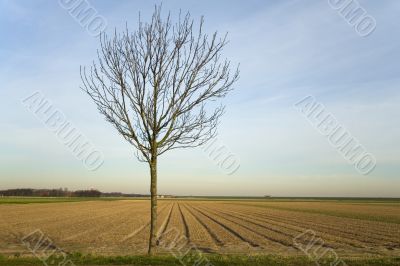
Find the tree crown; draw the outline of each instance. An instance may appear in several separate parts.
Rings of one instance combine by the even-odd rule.
[[[101,34],[100,39],[101,47],[98,51],[97,62],[94,61],[90,68],[81,67],[82,88],[93,100],[101,114],[110,122],[127,141],[137,148],[137,156],[140,160],[150,162],[152,158],[172,149],[200,146],[215,136],[217,123],[224,111],[224,106],[215,107],[212,111],[206,109],[206,103],[226,96],[239,76],[238,67],[232,73],[230,61],[221,59],[221,52],[227,43],[226,34],[221,38],[216,32],[210,36],[204,33],[203,26],[204,21],[202,17],[197,27],[189,13],[172,23],[170,14],[163,21],[160,7],[156,7],[150,22],[145,24],[139,19],[138,29],[132,33],[127,29],[121,33],[115,31],[113,35]]]

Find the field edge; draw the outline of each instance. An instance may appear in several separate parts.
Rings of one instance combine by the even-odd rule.
[[[190,257],[193,259],[196,254],[192,256],[188,255],[184,257],[178,258],[171,255],[159,255],[150,257],[145,255],[127,256],[106,256],[84,255],[78,253],[69,256],[68,259],[72,261],[74,265],[88,265],[92,266],[105,265],[147,265],[158,266],[181,265],[191,265],[194,261],[190,261]],[[305,256],[289,256],[267,255],[256,255],[252,256],[242,255],[227,255],[207,254],[202,256],[200,265],[226,266],[231,265],[235,266],[244,265],[260,266],[269,265],[292,266],[303,266],[316,265],[317,262]],[[400,257],[377,257],[373,258],[340,258],[349,266],[396,266],[400,265]],[[7,257],[0,255],[0,265],[15,266],[31,266],[46,265],[39,258],[33,257]],[[322,266],[335,264],[333,259],[318,260],[318,264]],[[62,262],[64,258],[56,257],[50,257],[45,261]],[[345,265],[340,263],[337,265]]]

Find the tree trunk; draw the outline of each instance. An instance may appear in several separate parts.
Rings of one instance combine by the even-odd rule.
[[[151,255],[154,253],[154,250],[157,245],[157,231],[156,233],[157,227],[157,155],[153,155],[151,159],[150,166],[151,182],[150,186],[151,198],[151,212],[150,233],[149,246],[148,250],[148,254]]]

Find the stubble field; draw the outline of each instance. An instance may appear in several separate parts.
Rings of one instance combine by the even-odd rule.
[[[351,257],[386,256],[400,256],[400,203],[340,202],[334,201],[220,201],[160,200],[158,227],[160,247],[157,249],[160,254],[169,253],[174,244],[181,246],[189,245],[204,253],[237,254],[264,254],[303,255],[312,245],[333,251],[339,256]],[[69,253],[75,252],[108,255],[121,255],[144,254],[147,249],[150,219],[148,200],[120,200],[116,201],[93,201],[29,204],[0,204],[0,255],[30,254],[22,239],[33,232],[42,232],[56,246]]]

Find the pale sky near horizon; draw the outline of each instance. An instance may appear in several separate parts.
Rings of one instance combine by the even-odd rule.
[[[180,11],[190,11],[194,19],[204,15],[206,31],[229,32],[229,44],[223,54],[234,63],[240,63],[241,74],[233,92],[223,102],[228,106],[219,128],[218,141],[226,146],[240,158],[240,168],[232,175],[225,174],[200,148],[173,151],[159,158],[159,193],[180,195],[317,196],[400,197],[400,129],[398,125],[400,118],[400,33],[400,2],[395,0],[358,2],[376,21],[376,30],[366,37],[360,37],[354,29],[326,0],[298,1],[193,1],[163,0],[163,11],[171,10],[173,18]],[[57,1],[0,0],[0,97],[0,190],[17,187],[86,189],[93,188],[109,192],[149,193],[149,170],[146,164],[138,162],[134,155],[134,149],[105,121],[89,98],[80,89],[79,66],[88,64],[95,58],[98,40],[90,35]],[[321,135],[293,105],[307,95],[313,95],[377,159],[376,168],[368,175],[362,175]],[[20,101],[35,91],[41,91],[104,155],[104,164],[96,171],[89,171]],[[90,4],[108,21],[106,32],[123,29],[126,22],[131,30],[136,29],[139,10],[144,21],[148,20],[157,1],[101,1],[89,0]]]

